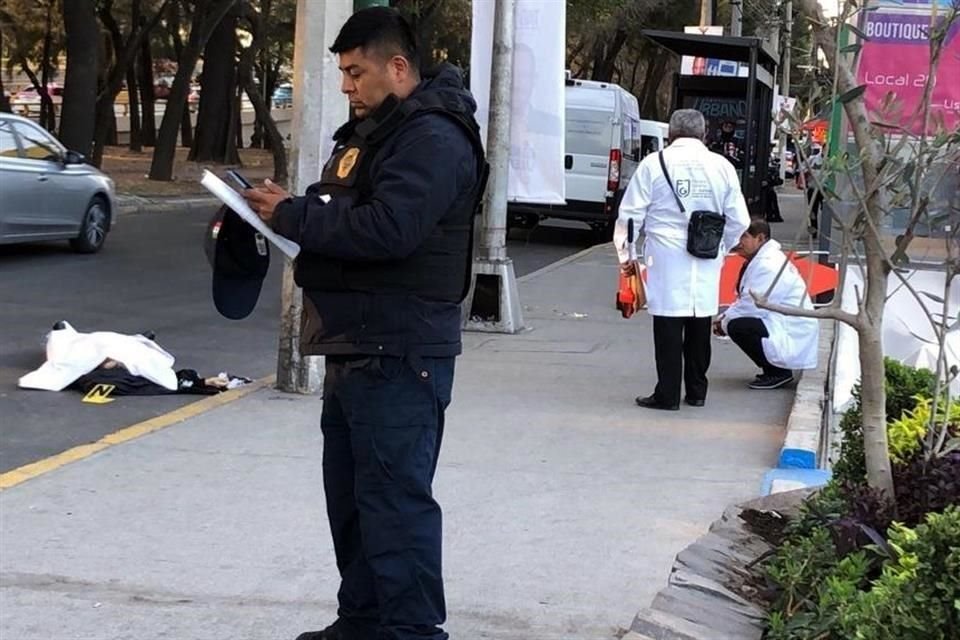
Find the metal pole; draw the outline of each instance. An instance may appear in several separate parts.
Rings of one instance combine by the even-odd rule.
[[[516,0],[495,0],[494,29],[492,53],[489,122],[486,148],[490,171],[483,207],[483,223],[479,249],[474,260],[473,286],[464,305],[464,327],[473,330],[503,333],[514,333],[524,328],[513,265],[506,252],[506,230],[511,128],[511,104]]]
[[[340,90],[340,74],[335,56],[325,48],[333,42],[340,28],[350,15],[353,8],[352,0],[326,0],[322,3],[311,0],[298,0],[295,39],[293,85],[292,147],[290,161],[291,193],[303,193],[308,185],[318,180],[324,160],[332,150],[332,134],[348,117],[348,105]],[[301,356],[299,345],[303,303],[302,292],[294,282],[292,261],[285,260],[281,297],[281,318],[277,370],[277,387],[285,392],[313,393],[320,387],[320,378],[317,358]]]
[[[742,35],[742,22],[743,18],[742,7],[742,0],[731,0],[730,4],[731,8],[731,36],[738,37]]]
[[[701,7],[700,26],[703,27],[712,25],[713,9],[713,0],[701,0]]]
[[[493,56],[491,69],[490,114],[486,148],[490,165],[490,173],[484,205],[484,231],[481,243],[481,257],[488,260],[506,260],[506,220],[511,124],[513,44],[514,40],[514,14],[515,0],[497,0],[495,12]]]
[[[793,20],[792,0],[785,0],[784,4],[785,18],[785,34],[782,40],[783,44],[781,57],[782,71],[782,77],[780,91],[785,100],[790,94],[790,83],[792,32]],[[786,168],[786,141],[787,135],[782,125],[779,136],[780,158],[780,164],[779,171],[781,180],[785,180]]]

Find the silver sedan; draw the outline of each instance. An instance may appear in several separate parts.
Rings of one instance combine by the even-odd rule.
[[[68,150],[53,136],[29,119],[0,112],[0,244],[67,239],[74,250],[81,253],[94,253],[101,249],[113,222],[114,206],[114,182],[86,161],[81,154]]]

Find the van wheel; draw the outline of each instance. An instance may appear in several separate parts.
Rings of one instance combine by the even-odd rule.
[[[614,223],[610,222],[605,222],[603,223],[591,223],[591,227],[595,242],[599,244],[613,241]]]
[[[84,216],[79,235],[75,238],[70,240],[70,246],[76,253],[96,253],[101,249],[105,241],[109,225],[110,216],[106,202],[102,197],[96,196],[90,202]]]

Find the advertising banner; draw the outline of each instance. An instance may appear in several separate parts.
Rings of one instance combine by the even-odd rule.
[[[888,93],[892,92],[900,100],[899,114],[894,123],[903,125],[912,133],[922,132],[922,121],[913,117],[921,102],[925,85],[928,81],[930,57],[929,42],[930,16],[914,13],[877,11],[868,13],[864,30],[869,40],[863,43],[858,71],[858,83],[867,85],[865,100],[868,111],[874,114],[879,111]],[[931,114],[940,111],[949,130],[956,127],[960,119],[960,45],[960,22],[955,22],[946,37],[937,70],[931,102]]]
[[[544,204],[565,204],[564,176],[565,130],[565,3],[552,0],[516,0],[514,56],[511,102],[511,135],[508,197],[509,201]],[[489,115],[489,104],[495,4],[492,0],[476,0],[472,3],[473,19],[471,58],[471,90],[478,103],[477,119],[485,140]]]

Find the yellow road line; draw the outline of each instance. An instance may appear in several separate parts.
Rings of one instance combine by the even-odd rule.
[[[17,468],[0,475],[0,491],[8,489],[30,479],[43,475],[66,465],[86,458],[100,451],[176,424],[236,400],[274,383],[275,376],[271,375],[239,388],[208,397],[162,415],[133,425],[107,435],[93,443],[77,446],[58,454]]]

